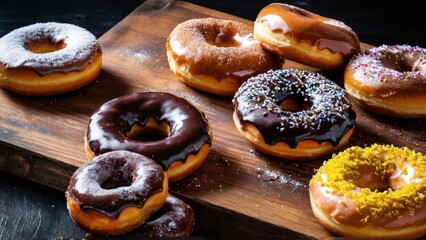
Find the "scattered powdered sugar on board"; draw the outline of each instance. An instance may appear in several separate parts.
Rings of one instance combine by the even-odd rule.
[[[145,48],[132,49],[130,48],[117,48],[119,49],[114,49],[111,53],[114,55],[124,55],[129,61],[133,61],[137,64],[139,65],[143,65],[153,71],[163,71],[168,68],[167,61],[166,59],[161,59],[165,57],[165,56],[160,55],[158,52],[153,49]]]
[[[284,184],[288,184],[292,186],[294,191],[297,188],[306,188],[307,186],[306,184],[296,179],[294,179],[294,176],[279,172],[279,171],[268,170],[264,169],[257,167],[259,168],[255,168],[255,170],[257,174],[258,179],[260,179],[271,182],[278,182]]]

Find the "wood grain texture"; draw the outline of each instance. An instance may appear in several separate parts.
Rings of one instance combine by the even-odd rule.
[[[311,211],[308,194],[309,180],[325,159],[307,162],[283,161],[257,152],[243,140],[233,123],[231,98],[218,97],[196,91],[177,80],[168,67],[165,45],[167,36],[177,24],[188,19],[211,16],[251,23],[246,20],[184,2],[170,2],[149,0],[105,34],[99,40],[103,49],[104,61],[101,74],[95,82],[86,87],[71,93],[53,97],[27,97],[1,91],[0,98],[2,105],[0,109],[0,168],[15,174],[61,190],[65,189],[73,171],[86,161],[83,145],[83,139],[90,116],[101,104],[113,98],[135,92],[154,91],[168,92],[187,99],[205,112],[209,120],[215,137],[208,160],[198,171],[181,181],[171,184],[170,190],[194,206],[198,222],[206,232],[223,236],[236,236],[247,234],[256,237],[265,235],[304,238],[317,238],[331,236],[317,221]],[[366,112],[355,105],[357,116],[356,128],[349,145],[367,146],[373,143],[390,143],[400,146],[405,146],[426,153],[426,127],[423,119],[403,120],[383,117]],[[325,74],[342,86],[342,72]],[[288,61],[285,67],[307,68]],[[217,222],[223,222],[218,228]]]

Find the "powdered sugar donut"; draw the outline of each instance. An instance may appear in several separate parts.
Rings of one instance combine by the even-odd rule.
[[[397,45],[391,46],[383,45],[363,52],[353,57],[345,70],[344,85],[349,95],[354,99],[363,107],[369,110],[386,115],[407,118],[426,117],[426,95],[424,94],[426,90],[426,49],[407,45]]]
[[[0,87],[18,93],[28,95],[49,95],[62,93],[74,90],[83,86],[94,80],[98,75],[100,71],[102,62],[102,53],[101,48],[94,35],[85,29],[71,24],[50,22],[48,23],[39,23],[20,28],[13,31],[4,36],[0,40]]]

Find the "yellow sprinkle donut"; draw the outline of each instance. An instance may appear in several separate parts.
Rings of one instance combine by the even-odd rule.
[[[310,182],[310,199],[313,213],[326,228],[340,235],[353,237],[397,239],[416,238],[426,235],[426,206],[425,202],[426,188],[426,156],[408,149],[387,145],[379,145],[375,144],[368,148],[352,147],[334,156],[319,169]]]

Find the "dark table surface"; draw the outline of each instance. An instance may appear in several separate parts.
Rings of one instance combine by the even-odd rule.
[[[69,216],[66,206],[64,193],[12,175],[0,169],[0,239],[45,239],[61,237],[68,238],[72,237],[81,238],[86,234],[74,224]],[[361,41],[367,43],[375,45],[388,44],[408,44],[426,47],[426,29],[421,19],[424,9],[424,2],[415,0],[409,0],[401,1],[397,4],[387,1],[370,1],[362,0],[358,1],[322,0],[293,0],[286,2],[325,16],[343,21],[357,33]],[[73,0],[64,2],[41,0],[36,1],[22,0],[2,2],[0,9],[0,37],[14,29],[34,23],[51,21],[72,23],[85,28],[92,32],[95,36],[99,37],[123,18],[144,2],[143,1],[129,0],[105,0],[101,1],[81,0]],[[254,20],[261,8],[275,1],[219,0],[188,0],[194,3],[249,19]],[[211,235],[205,236],[203,230],[195,227],[195,235],[209,238]]]

